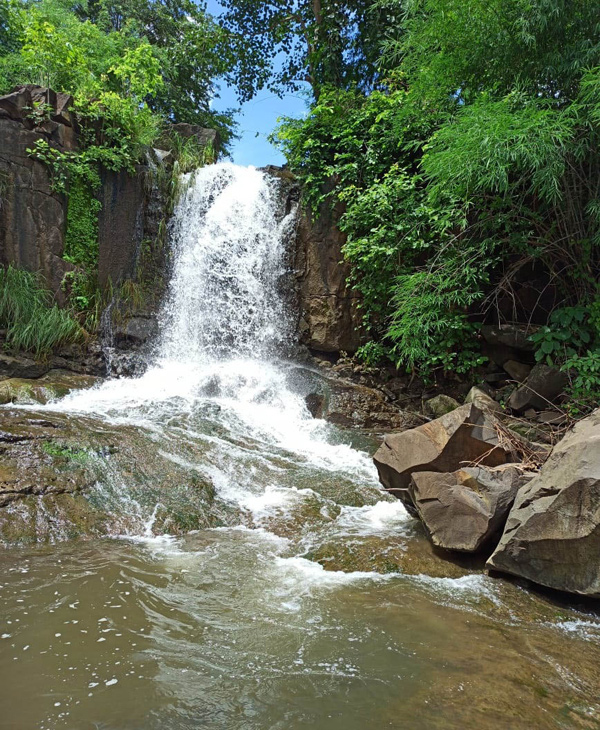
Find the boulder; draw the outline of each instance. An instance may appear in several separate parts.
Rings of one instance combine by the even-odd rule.
[[[474,404],[483,411],[488,411],[492,413],[501,413],[502,409],[497,401],[482,389],[476,386],[473,386],[465,398],[465,404]]]
[[[10,93],[0,97],[0,109],[6,112],[9,117],[14,120],[21,120],[27,112],[27,109],[31,107],[32,103],[31,93],[27,87],[17,87]]]
[[[500,346],[526,352],[534,352],[535,346],[530,337],[533,331],[532,328],[523,325],[513,324],[503,324],[501,325],[485,325],[481,327],[481,334],[483,338],[489,345],[496,346]]]
[[[453,398],[444,394],[440,394],[424,402],[424,414],[433,418],[438,418],[449,413],[459,407],[461,405]]]
[[[97,378],[93,376],[74,374],[68,371],[52,370],[44,376],[36,379],[12,378],[0,382],[0,404],[14,403],[19,404],[45,404],[52,400],[63,397],[73,390],[88,388],[97,383]]]
[[[333,424],[344,427],[353,427],[380,432],[411,428],[422,422],[423,417],[400,409],[386,400],[382,393],[375,389],[353,383],[336,381],[332,378],[328,383],[327,393],[313,392],[306,395],[305,400],[308,409],[314,417],[324,419]]]
[[[67,93],[61,92],[56,93],[56,102],[55,113],[50,117],[54,120],[66,126],[73,126],[73,120],[69,110],[73,102],[73,97]]]
[[[563,392],[568,383],[567,374],[545,364],[539,362],[531,371],[524,383],[511,394],[507,404],[513,411],[522,412],[530,408],[538,410],[545,409]]]
[[[524,382],[529,375],[532,369],[530,365],[513,360],[508,360],[503,364],[503,368],[513,380],[520,382]]]
[[[158,333],[158,325],[155,317],[147,317],[135,316],[115,326],[114,331],[114,338],[117,343],[126,342],[137,344],[142,344],[154,338]]]
[[[513,574],[554,589],[600,598],[600,409],[576,425],[554,449],[537,477],[519,491],[508,518],[504,533],[495,551],[488,561],[488,568]]]
[[[47,363],[41,363],[24,356],[11,356],[0,352],[0,376],[7,378],[37,378],[49,371],[50,367]]]
[[[416,514],[408,489],[412,474],[423,471],[452,472],[476,461],[483,466],[496,466],[514,460],[499,442],[496,419],[473,404],[466,404],[442,417],[411,430],[396,434],[387,434],[374,457],[380,480],[385,488],[400,498],[411,513]]]
[[[531,478],[513,465],[493,471],[483,467],[472,467],[459,470],[452,473],[424,472],[413,473],[409,489],[410,496],[417,512],[425,526],[434,545],[444,549],[463,552],[477,552],[487,545],[501,530],[520,486]]]

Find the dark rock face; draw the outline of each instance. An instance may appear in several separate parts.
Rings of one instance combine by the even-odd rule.
[[[64,302],[65,296],[61,286],[65,274],[76,267],[63,260],[68,202],[66,197],[53,191],[48,166],[28,154],[38,140],[46,140],[54,150],[61,152],[77,150],[79,129],[76,118],[71,112],[72,96],[34,85],[17,86],[11,93],[0,98],[0,265],[12,264],[29,270],[41,272],[59,302]],[[155,239],[157,234],[156,210],[147,210],[157,204],[148,191],[149,166],[139,165],[134,175],[100,169],[102,184],[99,196],[102,206],[99,218],[99,283],[105,287],[110,280],[115,285],[135,276],[140,257],[141,242],[144,238]],[[218,144],[217,132],[192,125],[173,125],[182,136],[194,136],[203,144]],[[49,109],[43,115],[34,111],[35,105],[48,105]]]
[[[493,472],[483,467],[472,467],[450,473],[418,472],[412,475],[409,492],[417,513],[424,524],[434,545],[444,549],[465,552],[478,552],[501,530],[519,488],[528,477],[515,467],[511,466]]]
[[[98,266],[99,283],[103,288],[110,282],[116,284],[124,279],[133,278],[144,233],[145,195],[145,178],[149,171],[146,167],[138,166],[135,175],[130,175],[123,171],[117,172],[102,170],[101,176],[102,184],[99,198],[102,206],[99,216],[99,259]]]
[[[59,144],[52,141],[46,133],[39,129],[33,130],[27,129],[22,120],[0,117],[0,263],[4,265],[11,263],[32,271],[41,271],[54,291],[60,294],[60,284],[65,273],[74,267],[61,259],[64,245],[66,214],[66,199],[52,190],[50,177],[46,166],[28,156],[27,149],[34,147],[37,140],[45,139],[59,149]],[[10,105],[17,108],[20,101],[14,100]],[[18,100],[22,100],[23,94],[17,94]]]
[[[331,214],[324,207],[318,218],[313,221],[307,212],[302,215],[298,228],[295,266],[298,283],[300,310],[301,314],[299,329],[302,343],[312,350],[330,353],[345,352],[354,353],[361,344],[361,323],[358,294],[349,289],[346,283],[350,270],[348,264],[343,261],[342,248],[345,242],[345,236],[337,227],[341,209]]]
[[[475,461],[484,466],[496,466],[511,461],[510,455],[499,442],[495,419],[471,403],[460,407],[442,417],[411,430],[396,434],[388,434],[374,457],[380,480],[384,487],[400,498],[411,513],[416,514],[409,491],[410,478],[414,473],[423,471],[452,472]]]
[[[49,364],[40,363],[27,357],[19,356],[11,356],[0,352],[0,378],[37,378],[45,374],[50,368]]]
[[[114,339],[117,345],[127,343],[139,344],[140,345],[150,341],[155,338],[158,333],[158,323],[155,317],[150,316],[146,317],[140,316],[134,316],[119,324],[114,327]]]
[[[600,410],[596,410],[592,415],[580,422],[554,449],[538,476],[519,490],[499,545],[487,563],[489,568],[513,574],[554,589],[600,598]]]
[[[484,325],[481,329],[481,333],[485,341],[492,346],[500,346],[523,352],[533,352],[535,349],[535,345],[529,338],[533,331],[532,329],[519,325],[503,324],[501,325]]]
[[[182,137],[185,138],[195,137],[202,146],[211,146],[213,150],[217,150],[220,144],[219,136],[217,130],[203,128],[197,125],[186,123],[178,123],[171,125],[171,129]],[[170,149],[168,138],[161,141],[167,150]]]

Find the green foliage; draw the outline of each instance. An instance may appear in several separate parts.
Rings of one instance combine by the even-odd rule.
[[[96,270],[98,259],[98,215],[101,207],[100,203],[94,195],[94,189],[85,178],[73,176],[70,181],[67,214],[67,225],[63,258],[79,267],[92,271]]]
[[[189,0],[89,0],[80,10],[81,17],[87,19],[108,35],[124,34],[143,39],[151,45],[155,57],[159,60],[162,83],[145,97],[150,109],[170,121],[191,123],[218,129],[224,145],[231,139],[233,128],[231,111],[219,114],[211,110],[211,102],[219,95],[215,80],[229,70],[234,64],[234,47],[227,32],[205,13],[201,5]]]
[[[568,401],[568,409],[573,416],[584,415],[597,408],[600,401],[600,349],[593,350],[587,350],[584,354],[574,355],[568,358],[563,367],[569,375],[569,385],[567,389]]]
[[[59,308],[53,301],[51,293],[45,289],[39,277],[32,273],[9,266],[0,270],[0,327],[6,329],[5,341],[9,348],[29,352],[38,357],[45,356],[61,345],[81,341],[85,335],[79,324],[70,312]]]
[[[351,266],[350,282],[361,294],[365,323],[372,339],[363,357],[387,352],[397,363],[426,373],[438,368],[462,373],[482,363],[477,336],[478,325],[503,311],[501,300],[513,302],[514,317],[541,314],[519,310],[518,289],[527,271],[535,271],[543,287],[551,288],[559,310],[537,334],[540,357],[564,364],[567,357],[586,358],[597,335],[588,334],[592,314],[576,319],[595,297],[600,266],[600,19],[596,0],[474,0],[466,6],[459,0],[379,0],[377,7],[389,14],[377,88],[365,95],[365,86],[323,89],[304,119],[283,120],[277,135],[291,168],[303,182],[304,198],[313,215],[333,214],[347,238],[344,253]]]
[[[376,340],[363,355],[370,358],[376,344],[400,365],[430,370],[440,367],[465,370],[480,363],[481,358],[474,353],[473,328],[465,316],[466,307],[483,297],[480,252],[474,248],[462,249],[458,234],[465,225],[464,215],[449,198],[432,204],[419,167],[424,142],[435,127],[436,115],[415,108],[401,76],[390,80],[385,91],[376,91],[367,97],[357,90],[324,92],[305,120],[283,120],[276,135],[295,173],[301,178],[307,203],[315,216],[333,206],[341,215],[339,228],[348,235],[343,254],[352,265],[351,284],[361,293],[364,325]],[[444,258],[436,259],[443,241]]]
[[[216,152],[211,145],[204,145],[194,136],[186,138],[174,131],[170,136],[171,151],[175,159],[178,173],[185,174],[212,163],[216,161]]]
[[[591,346],[594,341],[600,339],[600,332],[597,328],[592,317],[590,308],[579,305],[557,309],[551,314],[548,324],[539,328],[530,338],[537,348],[535,354],[537,362],[544,361],[550,366],[556,363],[561,365],[568,360],[577,356]]]
[[[470,0],[466,8],[463,0],[383,0],[383,4],[399,18],[402,31],[384,42],[384,63],[395,67],[402,65],[417,95],[436,104],[452,99],[470,104],[483,89],[501,97],[516,89],[522,89],[530,98],[569,99],[576,92],[583,70],[599,63],[598,35],[600,31],[597,0]]]
[[[117,3],[92,1],[74,5],[67,0],[0,1],[0,32],[10,37],[9,53],[0,53],[0,94],[18,83],[37,83],[75,95],[78,115],[95,120],[105,118],[106,129],[98,130],[98,145],[118,148],[127,158],[123,163],[130,166],[144,144],[151,144],[159,133],[162,120],[193,123],[218,128],[225,146],[234,133],[231,112],[213,113],[210,105],[216,94],[215,79],[225,72],[231,52],[225,41],[225,33],[191,0],[126,0]],[[115,128],[120,134],[109,134]]]
[[[63,459],[69,463],[82,464],[88,463],[92,457],[91,454],[83,449],[78,449],[50,441],[46,441],[42,443],[42,451],[46,454],[54,458]]]
[[[373,367],[378,365],[385,361],[390,356],[385,346],[380,343],[372,340],[359,347],[356,353],[357,358],[363,362],[368,366]]]

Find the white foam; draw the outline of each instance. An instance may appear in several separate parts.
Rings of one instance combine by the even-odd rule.
[[[595,621],[579,619],[573,619],[575,620],[563,621],[551,625],[571,634],[576,634],[586,639],[600,642],[600,621]]]
[[[367,536],[375,535],[379,536],[400,535],[405,528],[413,523],[413,520],[404,507],[400,500],[393,501],[381,501],[373,505],[358,507],[343,506],[340,514],[335,523],[336,530],[344,534]]]

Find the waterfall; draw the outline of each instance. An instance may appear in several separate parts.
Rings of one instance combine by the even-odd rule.
[[[147,370],[142,376],[108,380],[93,389],[73,393],[46,408],[72,414],[99,417],[119,426],[133,426],[150,435],[162,458],[201,474],[212,482],[220,499],[262,519],[264,512],[309,498],[297,487],[303,483],[353,483],[358,490],[380,495],[372,462],[366,453],[354,450],[334,427],[310,415],[304,398],[318,377],[287,360],[294,333],[285,288],[289,268],[287,246],[294,215],[282,216],[278,180],[261,171],[225,163],[202,168],[184,181],[184,192],[175,211],[171,227],[172,276],[160,317],[160,329]],[[110,473],[113,492],[131,501],[126,492],[138,487],[125,477]]]
[[[176,209],[172,225],[173,276],[161,319],[162,335],[158,357],[160,362],[198,363],[240,357],[271,357],[280,351],[291,335],[290,317],[277,290],[286,269],[284,235],[290,219],[277,220],[279,207],[277,180],[253,168],[244,168],[225,163],[202,168],[185,181],[185,193]]]

